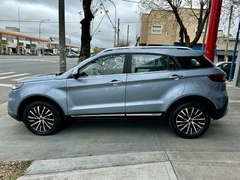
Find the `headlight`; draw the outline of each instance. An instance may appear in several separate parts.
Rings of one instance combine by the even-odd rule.
[[[22,87],[24,83],[22,82],[17,82],[13,85],[12,86],[12,90],[14,90],[18,89]]]

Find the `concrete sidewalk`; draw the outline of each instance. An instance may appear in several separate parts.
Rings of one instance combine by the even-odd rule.
[[[27,173],[17,180],[78,180],[78,179],[85,180],[162,180],[207,180],[205,179],[220,180],[233,179],[235,180],[240,179],[240,152],[192,152],[170,151],[160,151],[156,152],[144,152],[108,155],[102,155],[83,157],[43,160],[34,161],[32,165],[27,169]]]
[[[158,152],[149,152],[129,153],[123,154],[103,155],[84,157],[71,158],[51,160],[43,160],[35,161],[28,169],[26,174],[17,180],[39,180],[37,179],[57,180],[76,179],[87,180],[91,179],[98,180],[113,180],[132,179],[141,180],[139,179],[148,180],[153,180],[157,179],[166,180],[178,180],[172,166],[166,155],[162,150]]]

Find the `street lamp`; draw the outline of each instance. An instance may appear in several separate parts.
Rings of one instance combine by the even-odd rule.
[[[115,9],[115,23],[114,27],[115,25],[114,30],[115,30],[114,33],[114,47],[116,47],[116,37],[117,29],[116,25],[117,17],[117,11],[116,6],[113,2],[112,0],[108,0],[114,5]]]
[[[70,35],[70,48],[69,52],[71,53],[71,35],[75,33],[78,33],[76,32],[72,32]]]
[[[39,57],[41,57],[41,47],[40,43],[41,35],[41,23],[45,21],[50,21],[50,19],[45,19],[41,21],[40,20],[39,27],[39,47],[40,45],[39,53]]]

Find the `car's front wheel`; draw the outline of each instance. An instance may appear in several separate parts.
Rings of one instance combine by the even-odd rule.
[[[171,128],[173,129],[175,133],[182,137],[187,138],[194,138],[198,137],[202,135],[206,132],[209,127],[210,123],[210,119],[209,114],[207,110],[202,104],[195,102],[186,102],[173,109],[170,116],[169,123]]]
[[[54,133],[58,131],[61,126],[61,121],[62,123],[61,117],[56,107],[51,104],[47,102],[43,101],[37,101],[30,103],[25,109],[23,115],[23,120],[26,126],[29,130],[35,134],[40,135],[49,135]]]

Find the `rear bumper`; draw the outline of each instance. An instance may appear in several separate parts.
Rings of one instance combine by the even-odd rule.
[[[228,99],[227,99],[223,107],[219,109],[215,109],[217,110],[215,111],[212,118],[215,120],[219,119],[225,116],[226,114],[227,116],[228,108]]]

